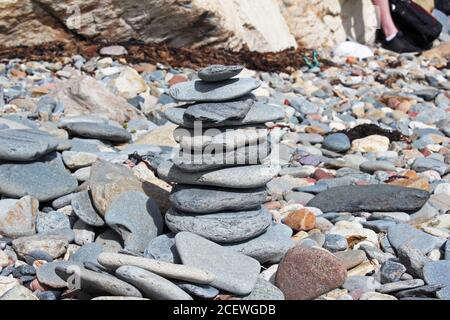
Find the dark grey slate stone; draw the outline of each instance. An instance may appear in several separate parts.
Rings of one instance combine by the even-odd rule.
[[[402,276],[406,271],[406,267],[402,265],[403,264],[391,260],[387,260],[387,261],[383,263],[380,269],[380,273],[381,281],[382,284],[388,283],[400,281],[400,280]]]
[[[77,123],[70,123],[65,125],[64,128],[72,134],[76,136],[95,139],[104,140],[121,143],[122,142],[127,142],[131,140],[131,134],[124,129],[119,127],[113,126],[106,123],[98,123],[81,122]]]
[[[336,152],[343,152],[348,151],[351,147],[351,143],[349,139],[346,134],[340,133],[337,133],[329,135],[324,139],[323,143],[323,147],[329,150]]]
[[[384,284],[377,290],[381,293],[390,293],[399,291],[409,289],[420,287],[424,285],[424,281],[421,279],[415,279],[411,280],[407,280]]]
[[[59,143],[59,140],[45,132],[37,130],[0,130],[0,160],[7,161],[33,161],[52,151],[56,150]]]
[[[244,67],[240,65],[227,66],[221,65],[211,65],[199,71],[198,75],[201,80],[208,82],[218,82],[226,80],[234,77],[241,73]]]
[[[426,285],[424,286],[423,286],[411,289],[403,290],[396,293],[395,294],[396,297],[399,298],[413,297],[422,298],[432,298],[436,297],[436,292],[437,292],[443,288],[443,286],[441,285]]]
[[[272,215],[266,209],[262,208],[260,210],[236,212],[225,212],[210,214],[198,215],[179,212],[172,208],[167,212],[165,217],[167,225],[171,231],[176,233],[186,231],[197,234],[212,241],[224,243],[233,243],[250,239],[262,234],[272,224]]]
[[[390,227],[389,228],[387,233],[390,244],[397,250],[404,245],[407,244],[413,248],[425,254],[436,248],[440,245],[439,239],[415,228],[407,224],[397,224]]]
[[[169,92],[171,97],[176,100],[181,101],[210,102],[217,102],[235,99],[243,96],[260,87],[261,83],[260,81],[250,78],[243,78],[239,79],[230,79],[223,81],[214,83],[201,81],[195,81],[179,83],[171,87]]]
[[[243,190],[216,188],[197,187],[186,185],[177,185],[170,196],[170,202],[176,209],[184,212],[200,214],[203,213],[210,213],[222,211],[240,211],[253,209],[258,207],[267,200],[267,193],[265,188]]]
[[[151,240],[148,245],[144,252],[144,257],[165,262],[179,264],[181,263],[181,260],[175,246],[175,234],[169,233],[171,234],[165,234],[157,237]]]
[[[254,259],[221,246],[192,233],[186,232],[182,232],[176,235],[176,246],[183,263],[188,266],[196,267],[202,270],[210,272],[217,277],[211,284],[211,286],[239,295],[247,295],[251,293],[255,287],[260,270],[260,263]]]
[[[236,126],[241,126],[259,124],[263,124],[267,122],[280,120],[285,118],[285,110],[279,106],[263,104],[264,103],[255,102],[244,118],[237,120],[228,120],[218,123],[203,123],[201,127],[206,128],[217,127]],[[164,114],[169,121],[186,128],[193,128],[193,123],[184,120],[184,114],[187,109],[180,107],[173,107],[166,110]]]
[[[71,204],[75,213],[82,221],[91,226],[97,227],[101,227],[105,224],[103,220],[100,216],[96,211],[92,203],[92,201],[88,191],[83,191],[78,193],[72,197]]]
[[[401,211],[404,212],[414,212],[422,208],[431,195],[427,192],[422,190],[382,184],[380,185],[358,186],[344,186],[329,189],[319,194],[308,203],[307,206],[319,208],[324,212],[360,212],[365,211],[372,212],[376,211],[383,212]]]
[[[194,124],[195,121],[201,121],[203,123],[217,124],[226,121],[237,121],[243,119],[249,111],[254,103],[254,97],[250,95],[249,96],[245,96],[235,100],[211,103],[199,103],[188,106],[184,114],[184,121]]]
[[[0,194],[11,197],[19,198],[28,195],[33,196],[41,202],[45,202],[50,201],[73,192],[78,188],[78,181],[66,171],[61,170],[50,165],[43,163],[36,162],[27,164],[4,164],[0,165]]]

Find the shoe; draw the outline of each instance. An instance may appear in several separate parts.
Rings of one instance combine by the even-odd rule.
[[[444,13],[449,16],[450,14],[450,0],[435,0],[435,9],[436,9]]]
[[[381,44],[385,41],[385,37],[384,33],[382,29],[376,29],[375,38],[375,43]]]
[[[397,34],[392,40],[388,41],[384,40],[382,44],[382,46],[384,49],[399,53],[409,53],[418,52],[422,51],[422,50],[409,42],[404,36],[402,32],[398,32]]]

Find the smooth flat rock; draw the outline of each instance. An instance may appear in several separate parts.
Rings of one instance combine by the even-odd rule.
[[[201,80],[179,83],[171,87],[169,93],[172,98],[179,101],[211,102],[217,102],[235,99],[243,96],[260,87],[261,82],[257,80],[249,78],[242,78],[238,79],[230,79],[215,83],[202,81]]]
[[[95,243],[101,244],[105,252],[113,252],[117,253],[123,249],[123,241],[121,238],[121,236],[111,229],[107,229],[106,231],[98,235],[95,241]]]
[[[271,146],[267,141],[265,143],[256,145],[242,147],[231,151],[219,149],[219,150],[207,149],[200,151],[189,152],[182,150],[175,155],[172,160],[175,165],[181,170],[188,173],[202,171],[218,170],[216,169],[247,165],[257,165],[263,163],[266,158],[271,154]]]
[[[164,234],[153,239],[149,243],[147,247],[144,252],[144,257],[160,261],[179,264],[181,260],[176,249],[175,242],[175,234],[170,233],[168,234]]]
[[[87,269],[74,266],[65,267],[59,266],[55,270],[57,275],[65,281],[69,283],[69,285],[79,285],[82,291],[95,296],[95,295],[100,296],[105,295],[121,296],[142,297],[142,294],[132,285],[106,273],[100,273],[91,271]],[[72,283],[71,280],[75,280]]]
[[[441,261],[435,261],[425,264],[423,271],[424,278],[425,282],[429,285],[442,285],[444,288],[437,292],[437,296],[443,299],[450,300],[450,276],[449,278],[450,271],[450,261],[446,260]]]
[[[266,232],[255,238],[239,243],[227,244],[223,244],[225,247],[253,258],[257,260],[262,264],[267,263],[279,263],[288,250],[294,246],[294,242],[291,238],[292,234],[292,229],[285,225],[281,224],[274,224],[268,228]]]
[[[382,293],[387,293],[398,292],[398,291],[410,289],[420,287],[424,285],[424,281],[421,279],[413,279],[411,280],[407,280],[390,283],[384,284],[377,290]]]
[[[307,300],[314,299],[343,285],[346,279],[347,275],[345,268],[334,255],[325,250],[316,248],[305,248],[297,246],[288,251],[288,252],[280,263],[276,277],[276,285],[284,293],[286,300]]]
[[[435,297],[437,292],[443,288],[443,286],[441,285],[426,285],[419,287],[400,291],[395,294],[397,298],[413,297],[422,298]]]
[[[234,77],[241,73],[244,67],[240,65],[227,66],[221,65],[212,65],[200,70],[198,73],[199,78],[204,81],[209,82],[218,82],[226,80]]]
[[[135,252],[143,252],[150,240],[156,237],[162,233],[164,222],[158,207],[154,200],[145,195],[143,192],[130,191],[124,192],[117,197],[110,206],[105,216],[105,223],[121,235],[125,245],[125,249]]]
[[[255,287],[260,270],[260,263],[254,259],[221,246],[192,233],[186,232],[182,232],[176,235],[176,246],[184,265],[195,267],[210,272],[217,277],[211,284],[211,286],[239,295],[247,295],[251,293]]]
[[[432,250],[437,248],[441,243],[439,239],[415,228],[407,224],[397,224],[389,228],[387,233],[389,241],[393,248],[398,250],[407,243],[411,247],[425,254],[429,253]]]
[[[237,120],[228,120],[218,123],[206,123],[202,124],[202,128],[237,126],[245,126],[257,124],[262,124],[273,121],[281,120],[285,118],[285,110],[279,106],[263,104],[264,103],[255,102],[244,118]],[[184,116],[186,109],[181,107],[173,107],[166,110],[164,114],[169,121],[186,128],[193,128],[193,124],[189,121],[185,121]]]
[[[205,213],[210,213],[222,211],[237,211],[248,210],[256,208],[266,201],[267,195],[265,188],[242,190],[215,188],[197,187],[186,185],[177,185],[173,190],[170,196],[170,202],[177,210],[185,212],[198,214]]]
[[[100,266],[97,259],[100,254],[104,251],[104,249],[102,245],[98,243],[89,243],[82,246],[70,257],[69,261],[71,262],[83,264],[87,264],[96,266]]]
[[[105,223],[98,213],[96,211],[92,203],[92,201],[88,191],[82,191],[73,196],[71,203],[73,209],[78,218],[87,224],[91,226],[97,227],[101,227],[105,225]]]
[[[266,128],[242,128],[234,128],[232,131],[225,128],[219,131],[215,129],[212,130],[208,129],[203,130],[199,133],[192,129],[178,128],[174,131],[174,138],[179,143],[180,149],[184,151],[211,150],[232,150],[246,146],[251,146],[259,144],[264,144],[267,140],[269,132]]]
[[[79,122],[77,123],[71,123],[64,125],[64,128],[70,132],[73,135],[81,137],[96,139],[110,141],[119,143],[123,142],[127,142],[131,140],[131,134],[124,129],[119,127],[113,126],[106,123],[99,123]]]
[[[181,170],[172,163],[164,160],[158,167],[158,176],[162,179],[168,182],[173,182],[182,184],[214,186],[226,188],[245,189],[258,188],[266,185],[278,172],[277,168],[264,165],[257,165],[238,167],[234,167],[210,171],[188,173]]]
[[[36,233],[36,219],[39,209],[39,204],[38,200],[29,196],[26,196],[19,200],[9,199],[0,200],[0,235],[11,238],[15,238],[32,235]]]
[[[184,291],[191,295],[204,299],[212,299],[216,297],[220,293],[219,290],[209,285],[202,285],[187,283],[189,282],[174,281],[175,284]]]
[[[37,130],[13,130],[0,130],[0,160],[7,161],[32,161],[37,159],[48,153],[52,152],[58,147],[59,141],[57,138],[50,135],[45,132]]]
[[[388,185],[381,185],[357,186],[345,186],[332,188],[320,193],[307,204],[308,207],[315,207],[321,209],[324,213],[329,212],[364,212],[362,211],[372,212],[376,211],[383,212],[391,212],[395,211],[408,212],[415,212],[424,206],[430,195],[428,192],[422,190]]]
[[[183,265],[179,265],[141,257],[135,257],[127,255],[111,253],[101,253],[97,259],[100,264],[111,270],[115,270],[123,266],[134,266],[151,272],[159,275],[165,278],[170,278],[197,284],[210,284],[215,278],[214,274],[196,268]]]
[[[40,284],[46,285],[52,288],[58,289],[59,288],[67,288],[67,282],[59,277],[56,273],[56,267],[68,267],[74,265],[80,267],[84,266],[82,264],[71,261],[55,261],[57,262],[52,262],[44,264],[39,268],[37,270],[36,274]]]
[[[153,273],[143,269],[132,266],[124,266],[117,269],[115,273],[121,279],[136,286],[141,291],[144,296],[153,300],[193,300],[188,294],[171,282]]]
[[[27,164],[4,164],[0,165],[0,194],[12,197],[21,197],[29,195],[35,198],[41,202],[45,202],[50,201],[73,192],[77,189],[78,183],[76,179],[71,176],[68,172],[45,163],[36,162]]]
[[[32,291],[25,287],[20,285],[21,286],[16,286],[11,289],[1,296],[0,299],[2,301],[24,301],[28,300],[30,301],[39,300],[33,293]]]
[[[146,298],[130,297],[110,296],[103,296],[101,297],[97,297],[90,300],[95,301],[148,301],[151,300]]]
[[[273,300],[285,300],[283,292],[271,283],[260,277],[258,277],[255,287],[251,294],[242,298],[242,300],[255,301],[268,300],[266,301]]]
[[[13,249],[21,256],[25,256],[35,251],[41,251],[46,253],[50,255],[53,259],[61,257],[66,251],[68,246],[68,241],[65,236],[59,235],[33,235],[35,236],[23,237],[17,239],[12,242]]]
[[[192,232],[212,241],[224,243],[233,243],[250,239],[262,234],[272,223],[272,216],[264,207],[259,210],[236,212],[223,212],[219,213],[198,215],[179,212],[172,208],[165,214],[166,224],[172,232],[177,233],[184,231]]]
[[[243,119],[249,111],[254,103],[254,97],[248,95],[235,100],[220,102],[199,103],[188,106],[183,117],[185,121],[194,124],[194,122],[199,121],[203,123],[217,124],[226,121],[237,121]]]

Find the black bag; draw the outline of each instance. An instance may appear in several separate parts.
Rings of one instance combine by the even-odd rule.
[[[390,0],[391,11],[393,19],[396,25],[411,43],[422,49],[427,49],[431,48],[433,43],[439,36],[442,31],[443,26],[429,13],[419,5],[409,0]]]

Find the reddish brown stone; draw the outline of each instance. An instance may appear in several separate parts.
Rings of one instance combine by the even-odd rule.
[[[332,175],[325,171],[320,169],[317,169],[314,173],[313,178],[317,180],[331,179],[334,178],[333,175]]]
[[[174,75],[169,81],[169,86],[172,86],[176,84],[188,81],[187,77],[183,75]]]
[[[287,217],[285,218],[284,223],[293,229],[299,231],[307,231],[311,230],[315,227],[316,221],[315,213],[305,208],[289,213]]]
[[[279,266],[276,278],[276,286],[284,293],[286,300],[307,300],[314,299],[324,294],[342,286],[346,279],[347,273],[344,267],[334,255],[322,249],[314,248],[305,248],[297,246],[288,251]]]

